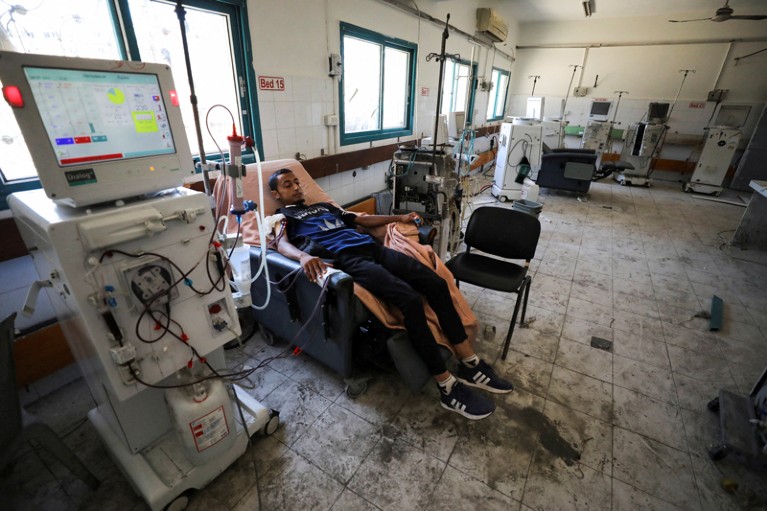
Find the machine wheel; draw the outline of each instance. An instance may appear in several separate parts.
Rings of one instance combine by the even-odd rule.
[[[192,491],[186,491],[177,497],[163,508],[166,511],[182,511],[186,509],[189,503],[189,496]]]
[[[498,200],[502,203],[508,202],[507,201],[508,199],[509,198],[504,195],[500,195],[498,198]]]
[[[279,426],[279,414],[273,411],[267,423],[263,428],[262,432],[264,436],[270,436],[276,431]]]
[[[715,397],[707,403],[707,409],[712,412],[717,413],[718,413],[720,408],[719,397]]]
[[[345,390],[347,396],[352,399],[355,399],[363,394],[367,391],[368,385],[367,381],[363,381],[351,384],[348,384]]]
[[[727,454],[728,450],[726,445],[720,444],[710,444],[707,449],[709,458],[713,461],[717,461],[723,459]]]
[[[262,336],[262,337],[265,343],[270,346],[274,346],[276,344],[277,340],[277,339],[273,332],[263,327],[261,328]]]

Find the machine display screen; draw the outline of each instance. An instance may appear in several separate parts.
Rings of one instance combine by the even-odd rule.
[[[24,66],[24,71],[39,111],[46,132],[59,166],[64,167],[87,164],[93,162],[115,161],[141,157],[172,154],[176,151],[158,78],[156,74],[126,73],[107,71],[49,68]]]
[[[591,107],[590,116],[595,117],[606,117],[608,116],[611,104],[610,102],[597,102],[593,102]]]

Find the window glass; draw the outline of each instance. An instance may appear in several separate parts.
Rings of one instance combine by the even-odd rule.
[[[494,68],[491,76],[493,86],[489,93],[489,97],[487,115],[487,120],[498,120],[503,119],[509,79],[509,72]]]
[[[344,42],[345,62],[344,70],[345,128],[346,133],[355,133],[376,130],[379,124],[380,87],[381,65],[381,45],[372,43],[352,37],[347,37]]]
[[[409,53],[387,47],[385,51],[384,94],[384,109],[383,128],[403,128],[406,124],[409,62]]]
[[[413,103],[412,99],[414,83],[416,46],[411,43],[391,38],[349,24],[341,23],[341,47],[343,62],[340,92],[342,109],[341,114],[341,145],[390,138],[412,134]]]
[[[111,19],[111,13],[107,0],[72,0],[64,2],[59,0],[38,0],[30,1],[0,2],[0,49],[18,52],[107,59],[121,59],[121,53]],[[37,174],[28,149],[11,109],[4,100],[0,100],[0,171],[4,182],[36,178]]]
[[[469,87],[469,82],[471,75],[469,64],[450,59],[446,61],[442,89],[442,98],[441,113],[446,115],[450,112],[461,111],[466,112],[467,122],[471,123],[474,90]]]
[[[232,129],[232,118],[224,109],[216,108],[210,111],[206,128],[206,115],[212,106],[218,104],[224,105],[232,114],[238,132],[242,134],[240,108],[229,18],[227,14],[185,6],[186,16],[187,38],[203,137],[203,147],[206,153],[215,155],[219,152],[216,142],[223,151],[228,151],[226,140]],[[141,23],[133,23],[141,61],[163,63],[171,66],[178,95],[181,100],[181,112],[192,154],[200,154],[190,99],[191,94],[184,57],[180,27],[174,4],[149,0],[128,0],[132,19]],[[208,128],[216,139],[210,138]]]

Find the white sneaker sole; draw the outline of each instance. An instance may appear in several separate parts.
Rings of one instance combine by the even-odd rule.
[[[513,392],[513,388],[508,390],[500,389],[481,384],[478,384],[472,381],[468,380],[459,377],[455,377],[464,384],[470,387],[476,388],[495,394],[507,394]]]
[[[456,409],[449,406],[441,402],[440,401],[441,406],[447,410],[457,413],[471,420],[480,420],[485,418],[491,415],[494,411],[494,410],[486,414],[482,415],[473,415],[461,410]]]

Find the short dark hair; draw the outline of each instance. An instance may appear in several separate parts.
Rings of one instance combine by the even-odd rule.
[[[284,174],[294,172],[290,169],[286,168],[281,168],[273,173],[270,177],[268,182],[270,190],[274,191],[278,189],[279,176]]]

